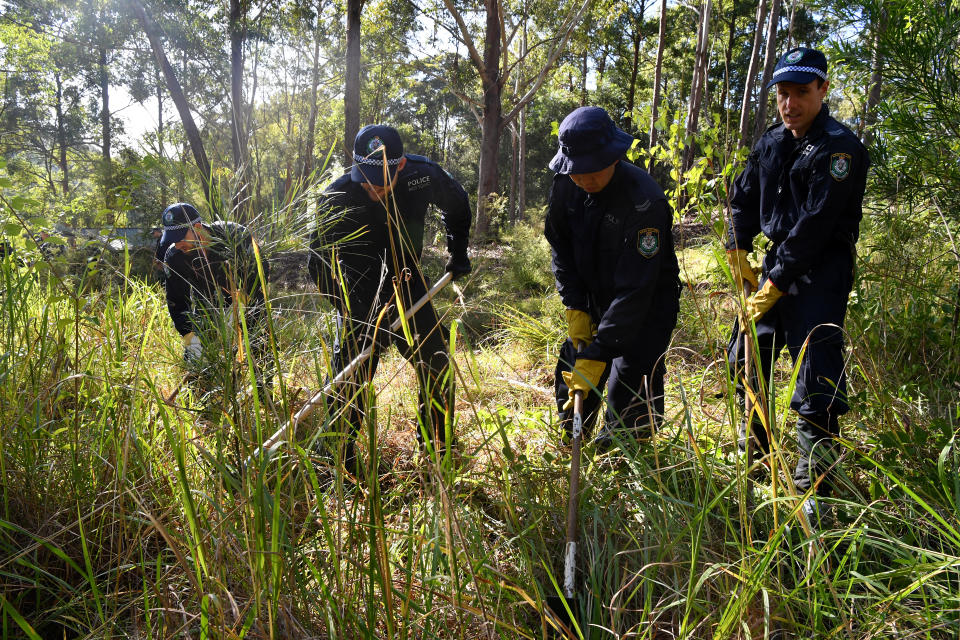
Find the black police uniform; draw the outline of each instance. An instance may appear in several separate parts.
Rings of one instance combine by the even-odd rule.
[[[567,308],[587,311],[598,328],[593,342],[577,354],[569,337],[562,346],[556,370],[556,398],[562,421],[568,417],[562,409],[570,393],[561,373],[572,369],[577,357],[609,363],[597,387],[607,384],[608,395],[605,419],[607,427],[649,430],[651,411],[656,425],[663,413],[664,378],[665,368],[663,358],[677,321],[680,281],[672,234],[672,214],[663,192],[645,170],[621,160],[607,186],[598,193],[588,193],[576,186],[567,175],[555,174],[551,191],[544,233],[552,249],[552,266],[560,297]],[[584,400],[585,426],[592,422],[601,399],[593,392]],[[643,387],[643,377],[647,377],[649,389]],[[649,408],[647,398],[654,398]]]
[[[338,310],[333,369],[340,372],[368,343],[375,330],[378,347],[353,378],[354,383],[372,380],[378,364],[380,350],[395,342],[402,355],[414,363],[419,385],[420,419],[431,440],[436,433],[442,441],[446,422],[453,423],[453,377],[448,368],[449,363],[444,328],[432,304],[428,302],[410,320],[410,330],[415,342],[410,346],[403,336],[391,336],[387,330],[396,315],[391,313],[375,328],[376,319],[383,305],[391,301],[396,278],[404,309],[421,298],[428,288],[419,268],[427,208],[433,204],[441,210],[450,256],[466,258],[471,214],[468,197],[462,186],[434,162],[422,156],[407,154],[405,167],[399,171],[388,199],[389,209],[379,201],[371,200],[361,183],[353,181],[348,172],[326,189],[319,208],[322,220],[312,238],[307,268],[322,293],[332,298]],[[345,417],[350,428],[360,429],[367,407],[362,393],[350,405]],[[356,395],[349,385],[336,403]],[[348,460],[353,454],[353,441],[349,441]]]
[[[793,478],[801,491],[811,488],[811,465],[823,473],[833,436],[839,433],[838,417],[848,411],[842,330],[848,297],[853,285],[855,257],[869,158],[865,148],[851,131],[831,117],[825,103],[804,137],[798,139],[780,123],[769,128],[752,150],[745,169],[736,180],[731,201],[732,221],[727,248],[753,251],[753,238],[761,231],[770,241],[763,263],[763,279],[769,278],[784,295],[756,324],[761,370],[766,374],[785,345],[795,363],[807,343],[790,406],[799,414],[798,435],[801,458]],[[736,326],[727,352],[731,367],[743,367],[743,342]],[[769,451],[765,430],[755,422],[753,431],[761,451]],[[830,492],[829,482],[817,487],[821,496]]]
[[[163,258],[167,306],[176,329],[182,337],[193,331],[202,336],[206,327],[217,326],[222,322],[221,310],[229,308],[233,302],[233,291],[238,290],[247,294],[246,322],[256,356],[263,347],[264,293],[258,272],[252,236],[244,226],[233,222],[218,221],[202,225],[211,238],[202,251],[199,247],[185,252],[172,243],[165,249]],[[261,258],[264,277],[268,279],[269,269],[267,262]]]

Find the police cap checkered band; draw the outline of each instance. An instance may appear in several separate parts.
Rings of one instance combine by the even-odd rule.
[[[354,152],[353,158],[354,162],[360,164],[382,167],[384,164],[382,156],[378,157],[376,155],[372,157],[362,156]],[[399,164],[403,160],[403,156],[396,158],[388,158],[386,164],[391,167]]]
[[[826,81],[827,77],[826,72],[815,67],[801,66],[788,66],[777,69],[773,74],[773,78],[775,79],[780,75],[791,72],[810,73],[814,74]]]

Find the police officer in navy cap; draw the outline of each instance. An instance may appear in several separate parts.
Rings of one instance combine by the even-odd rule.
[[[379,324],[377,318],[384,306],[393,302],[395,280],[405,309],[424,295],[428,287],[420,268],[427,212],[431,205],[440,209],[449,257],[445,267],[456,279],[470,273],[471,267],[467,252],[471,214],[467,193],[453,177],[426,157],[404,153],[402,140],[395,128],[377,123],[361,129],[354,140],[353,167],[325,190],[319,208],[323,219],[313,236],[308,263],[310,274],[323,294],[331,297],[337,308],[338,335],[334,346],[333,369],[338,372],[375,339],[375,351],[334,401],[334,410],[344,418],[343,430],[350,435],[345,444],[345,462],[349,471],[357,470],[353,431],[362,429],[368,407],[364,393],[356,394],[358,384],[371,380],[376,370],[381,350],[393,343],[415,367],[419,388],[418,439],[434,444],[427,450],[435,452],[444,446],[447,429],[453,427],[454,376],[449,365],[446,331],[432,304],[427,303],[410,320],[411,345],[403,335],[390,335],[388,328],[395,316],[396,305]]]
[[[803,355],[790,407],[798,413],[797,432],[801,456],[793,477],[799,491],[815,488],[814,496],[824,497],[831,493],[830,468],[834,461],[834,439],[839,433],[838,417],[848,411],[842,330],[848,298],[853,284],[855,255],[869,160],[866,149],[849,129],[831,117],[824,101],[829,87],[826,56],[818,50],[795,47],[780,57],[768,88],[774,85],[781,122],[767,129],[750,154],[744,170],[735,181],[731,203],[732,222],[726,247],[728,262],[740,291],[747,281],[757,291],[746,300],[743,319],[738,322],[731,339],[728,358],[732,367],[743,368],[744,348],[738,332],[744,321],[756,323],[760,368],[766,376],[784,346],[795,363]],[[760,280],[756,277],[746,256],[754,249],[753,239],[761,232],[767,239]],[[769,452],[768,435],[755,414],[751,421],[752,438],[760,451]],[[816,526],[822,504],[812,497],[803,508]],[[746,443],[746,423],[741,426],[741,449]]]
[[[167,207],[162,214],[163,230],[155,253],[163,262],[167,306],[174,325],[183,340],[185,360],[202,365],[205,356],[212,356],[228,347],[228,355],[242,358],[239,341],[226,337],[238,335],[242,330],[238,313],[243,308],[253,354],[259,358],[264,348],[264,283],[261,279],[257,263],[256,244],[247,228],[235,222],[216,221],[204,224],[198,210],[190,203],[176,203]],[[261,258],[260,263],[265,279],[269,272],[267,262]]]
[[[549,165],[555,171],[544,230],[552,249],[552,267],[560,297],[565,305],[568,335],[561,348],[555,378],[556,399],[561,419],[568,430],[573,391],[584,391],[585,429],[593,422],[600,406],[600,391],[607,385],[605,428],[596,441],[601,449],[609,448],[614,439],[645,437],[661,420],[664,409],[664,356],[677,321],[680,281],[672,234],[672,213],[663,192],[646,171],[621,159],[633,143],[633,137],[616,127],[606,111],[598,107],[580,107],[569,114],[559,126],[559,150]]]

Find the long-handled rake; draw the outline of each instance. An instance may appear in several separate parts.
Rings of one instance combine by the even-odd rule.
[[[564,555],[563,597],[557,596],[548,596],[547,605],[557,620],[568,629],[573,621],[574,612],[577,611],[575,589],[577,522],[580,475],[580,460],[583,425],[583,391],[575,391],[573,398],[574,402],[572,424],[572,448]]]
[[[244,464],[244,468],[253,460],[265,452],[271,456],[281,444],[285,433],[294,433],[298,424],[310,415],[313,411],[335,387],[350,379],[356,371],[371,355],[375,345],[370,344],[321,389],[314,394],[292,418],[259,446],[247,459]],[[452,280],[452,274],[447,272],[418,300],[405,310],[403,318],[398,317],[391,324],[389,330],[395,332],[400,329],[402,323],[408,320],[427,303]]]

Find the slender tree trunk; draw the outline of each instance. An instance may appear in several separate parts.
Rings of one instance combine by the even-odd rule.
[[[526,168],[526,120],[527,108],[525,104],[521,108],[517,116],[517,123],[519,131],[518,168],[518,197],[517,220],[523,219],[526,208],[526,184],[525,180]],[[521,53],[525,61],[528,50],[528,42],[526,6],[524,3],[524,11],[523,24],[521,38]]]
[[[519,156],[518,179],[518,220],[523,219],[526,209],[526,183],[525,179],[526,171],[527,144],[526,137],[527,109],[525,105],[521,110],[518,116],[519,134]]]
[[[659,106],[661,98],[661,88],[662,66],[666,40],[666,28],[667,0],[661,0],[658,45],[655,68],[654,79],[654,89],[651,113],[650,140],[650,147],[651,151],[657,145],[658,133],[656,125],[659,115]],[[652,158],[649,165],[652,167]]]
[[[519,149],[519,133],[515,122],[509,126],[511,142],[511,159],[510,178],[508,208],[508,215],[511,222],[516,221],[517,185],[517,176],[519,165],[518,151]]]
[[[231,89],[232,121],[231,142],[233,158],[233,165],[238,181],[237,190],[233,204],[238,216],[241,221],[245,220],[248,207],[249,189],[250,159],[248,149],[247,129],[244,116],[246,112],[243,95],[244,45],[246,36],[245,9],[242,0],[230,0],[229,9],[229,23],[231,58]]]
[[[765,88],[771,79],[776,59],[776,42],[778,30],[781,4],[781,0],[772,0],[768,28],[764,68],[761,87],[761,97],[759,101],[757,118],[755,124],[752,143],[756,142],[762,134],[766,127],[766,116],[768,101],[768,94]]]
[[[222,207],[211,179],[211,168],[202,141],[181,86],[165,54],[160,37],[160,30],[147,14],[141,0],[131,0],[131,4],[136,12],[140,22],[149,39],[154,56],[163,73],[168,89],[180,116],[185,133],[203,182],[207,203],[214,215],[220,215]]]
[[[61,173],[61,190],[63,197],[67,196],[69,189],[68,167],[67,160],[67,148],[66,133],[64,121],[63,100],[63,87],[60,72],[56,71],[54,75],[56,87],[55,98],[55,112],[57,127],[57,144],[59,155],[58,163]]]
[[[98,70],[101,99],[101,123],[102,157],[104,196],[104,204],[108,209],[114,205],[112,193],[112,166],[111,147],[112,137],[110,121],[109,90],[109,76],[107,62],[107,48],[101,45],[98,51]]]
[[[724,79],[720,98],[718,102],[721,112],[728,112],[727,103],[729,94],[730,72],[732,61],[733,49],[735,45],[736,35],[736,13],[731,11],[727,43],[724,55]]]
[[[682,165],[683,172],[689,170],[692,165],[695,152],[693,139],[698,130],[699,118],[706,81],[706,75],[709,57],[710,22],[712,6],[712,0],[704,0],[700,24],[689,108],[686,129],[686,134],[688,141]]]
[[[588,69],[588,54],[586,50],[582,53],[581,60],[580,99],[580,106],[586,106],[588,101],[587,79]]]
[[[755,82],[759,64],[759,59],[762,42],[762,34],[767,12],[767,0],[760,0],[757,10],[754,37],[749,66],[746,78],[741,110],[739,133],[739,148],[750,145],[749,134],[750,114]]]
[[[624,119],[624,125],[625,129],[628,133],[632,133],[633,129],[633,112],[635,105],[636,87],[639,68],[639,58],[640,46],[642,42],[642,35],[639,28],[635,28],[631,34],[632,51],[631,72],[627,95],[626,112]]]
[[[344,148],[345,166],[351,166],[353,162],[353,143],[359,130],[360,114],[360,77],[361,45],[360,41],[361,29],[361,16],[364,0],[347,0],[346,65],[346,72],[344,88],[344,115],[345,119],[344,140]]]
[[[165,158],[165,123],[163,115],[163,83],[160,70],[156,68],[155,73],[155,77],[157,104],[157,137],[158,157],[162,159]],[[160,196],[161,202],[165,207],[168,200],[167,180],[161,176],[160,183]]]
[[[315,142],[315,133],[318,110],[318,90],[320,74],[320,56],[321,12],[322,2],[317,2],[317,22],[314,35],[314,42],[312,66],[312,73],[310,99],[310,107],[304,155],[301,172],[301,176],[306,179],[313,170],[313,157]],[[352,155],[349,163],[352,164]]]
[[[881,4],[880,14],[875,20],[874,27],[873,50],[871,62],[871,76],[869,90],[863,118],[864,127],[861,138],[864,145],[869,147],[872,143],[877,116],[876,110],[880,102],[882,90],[882,75],[883,59],[880,53],[880,41],[886,29],[887,17],[885,8]]]
[[[790,8],[788,32],[786,42],[785,51],[793,48],[793,40],[795,19],[797,0],[791,0]]]

